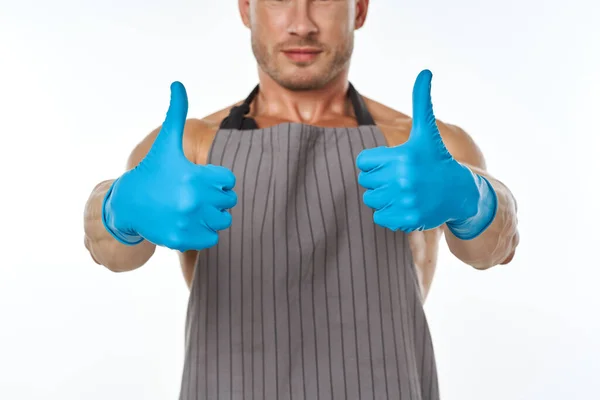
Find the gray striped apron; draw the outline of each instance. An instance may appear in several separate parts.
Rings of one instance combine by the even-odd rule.
[[[254,120],[245,116],[258,88],[224,120],[212,143],[208,163],[231,168],[237,179],[238,205],[231,210],[233,221],[230,229],[220,232],[218,245],[200,253],[190,293],[186,325],[185,355],[180,400],[221,399],[311,400],[316,399],[372,399],[439,400],[434,352],[422,304],[418,281],[406,234],[385,229],[374,224],[371,210],[361,202],[364,191],[357,183],[356,158],[361,150],[387,144],[385,138],[374,122],[359,94],[351,84],[348,93],[359,124],[358,128],[324,128],[295,123],[285,123],[259,130]]]

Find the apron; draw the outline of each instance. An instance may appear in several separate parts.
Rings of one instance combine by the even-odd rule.
[[[375,124],[362,98],[350,83],[348,93],[359,127],[353,128],[325,128],[296,123],[283,123],[259,130],[253,119],[245,116],[258,90],[258,85],[241,105],[233,108],[216,133],[208,157],[208,163],[229,168],[235,174],[238,203],[232,210],[232,226],[220,232],[218,245],[199,253],[189,299],[186,324],[185,355],[180,400],[221,399],[291,400],[300,399],[368,399],[439,400],[435,357],[407,235],[377,226],[373,221],[373,211],[362,203],[363,188],[358,185],[355,160],[363,149],[386,145],[385,137]]]

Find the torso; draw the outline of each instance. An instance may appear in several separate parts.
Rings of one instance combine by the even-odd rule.
[[[422,300],[426,298],[432,282],[436,266],[440,240],[442,233],[442,228],[421,232],[413,232],[408,235],[410,246],[422,293]],[[228,114],[232,107],[241,103],[241,101],[231,106],[221,110],[202,119],[191,119],[187,121],[185,134],[190,138],[191,147],[186,153],[189,159],[198,164],[206,164],[213,140],[221,122]],[[404,143],[408,138],[412,124],[412,119],[408,116],[367,98],[362,96],[378,127],[384,135],[388,146],[395,146]],[[184,277],[190,288],[198,255],[197,251],[190,251],[180,256]],[[348,116],[342,116],[319,121],[317,125],[325,127],[357,127],[355,118]],[[288,121],[253,114],[252,107],[249,114],[262,129]],[[438,124],[443,124],[440,120]]]

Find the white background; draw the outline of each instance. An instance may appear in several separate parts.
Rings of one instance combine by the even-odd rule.
[[[42,399],[65,400],[175,399],[178,395],[183,357],[184,323],[188,293],[175,254],[161,248],[145,268],[117,275],[92,262],[83,245],[83,205],[96,182],[121,175],[131,148],[162,121],[168,106],[170,82],[180,79],[188,89],[191,117],[202,117],[245,97],[257,82],[254,58],[234,0],[0,0],[0,191],[0,400]],[[513,263],[480,273],[452,258],[444,244],[432,290],[426,306],[437,354],[443,400],[568,400],[597,398],[600,388],[600,297],[596,292],[600,278],[599,241],[598,116],[600,87],[600,7],[595,0],[512,0],[492,1],[470,0],[373,0],[366,27],[357,33],[351,80],[362,94],[410,114],[412,85],[420,69],[430,68],[434,75],[432,95],[436,117],[462,127],[473,136],[486,155],[490,171],[507,184],[518,198],[521,244]]]

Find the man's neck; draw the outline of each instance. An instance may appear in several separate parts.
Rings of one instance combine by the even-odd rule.
[[[341,116],[349,115],[352,111],[347,98],[348,82],[348,76],[347,72],[342,73],[323,87],[315,90],[295,91],[284,88],[263,72],[259,70],[259,81],[260,89],[253,107],[252,115],[298,122],[309,124]]]

